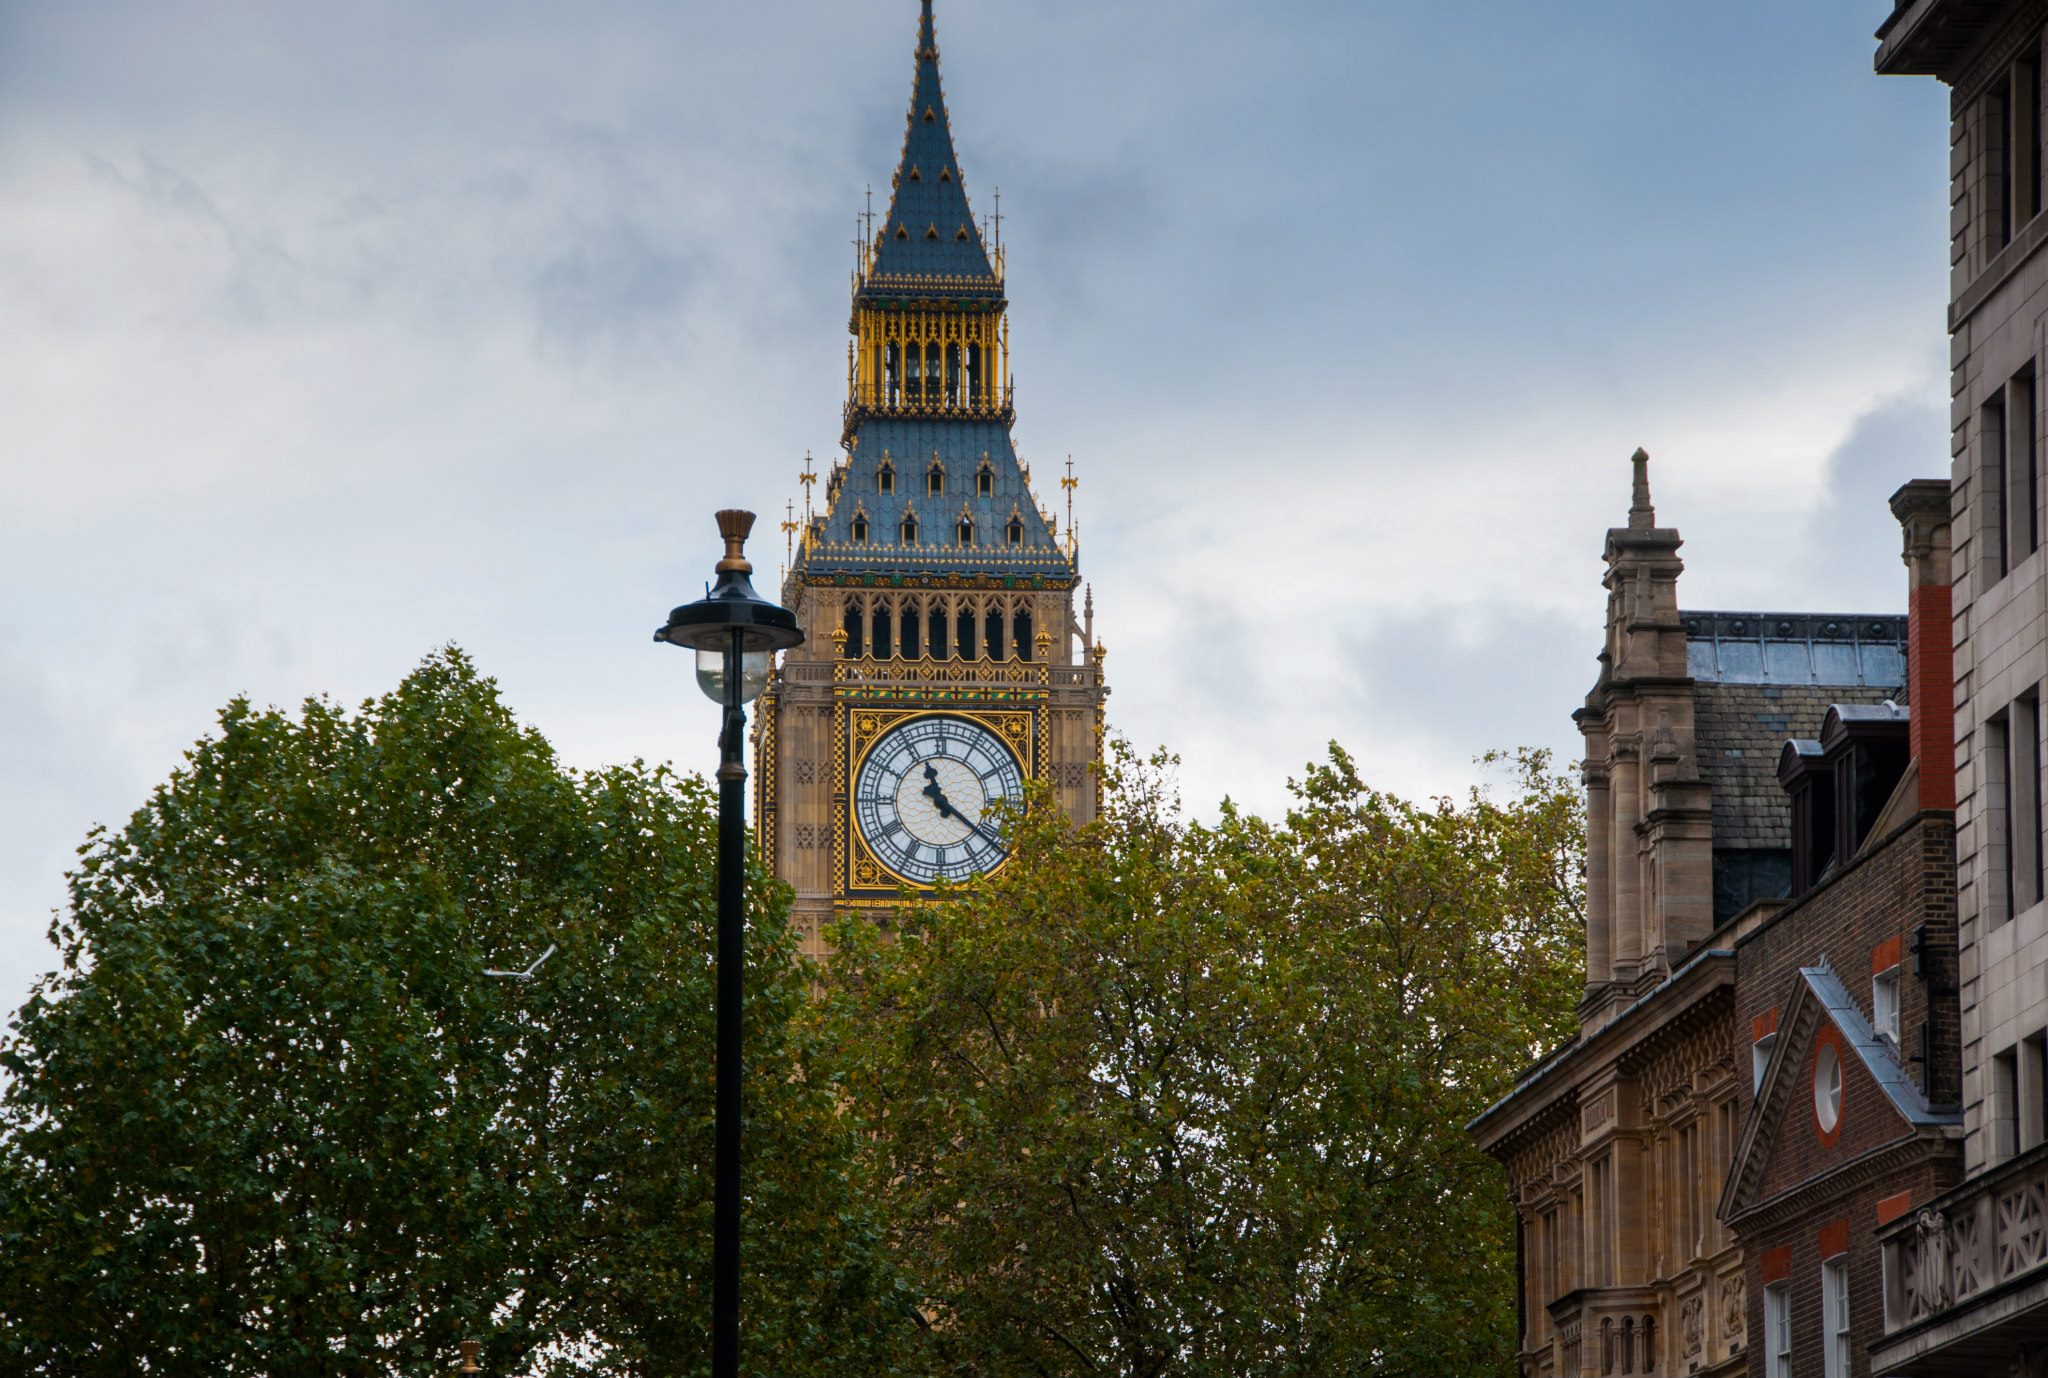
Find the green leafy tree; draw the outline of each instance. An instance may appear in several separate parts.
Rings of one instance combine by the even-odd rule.
[[[867,1112],[873,1150],[893,1175],[894,1244],[921,1280],[930,1352],[937,1370],[965,1374],[1170,1376],[1471,1375],[1513,1371],[1512,1218],[1498,1172],[1462,1130],[1535,1054],[1567,1035],[1580,982],[1579,801],[1537,753],[1515,757],[1512,797],[1414,805],[1366,787],[1350,757],[1335,749],[1295,787],[1296,807],[1276,826],[1226,808],[1215,827],[1186,823],[1171,792],[1168,760],[1118,758],[1100,821],[1078,830],[1041,805],[1014,820],[1014,855],[1002,872],[906,919],[914,927],[893,945],[846,925],[833,975],[838,1014],[864,1042],[852,1102]]]
[[[236,702],[122,830],[91,836],[52,934],[63,960],[17,1014],[0,1066],[0,1368],[30,1374],[321,1375],[447,1372],[460,1337],[481,1337],[488,1374],[690,1374],[708,1370],[715,802],[703,781],[637,765],[585,774],[565,770],[458,651],[430,658],[394,692],[354,713],[314,700],[295,717]],[[796,961],[780,886],[750,873],[747,1362],[762,1375],[888,1374],[898,1337],[915,1332],[885,1270],[830,1049],[807,1012],[810,972]],[[559,949],[528,982],[485,979],[483,968],[524,968],[553,942]]]

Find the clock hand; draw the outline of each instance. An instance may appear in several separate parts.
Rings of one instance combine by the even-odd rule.
[[[939,784],[934,766],[927,762],[923,771],[928,782],[921,792],[934,801],[942,817],[950,819],[959,815]]]

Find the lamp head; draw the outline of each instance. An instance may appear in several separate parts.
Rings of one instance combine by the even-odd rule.
[[[656,630],[653,639],[698,651],[698,679],[707,695],[724,702],[728,657],[738,655],[742,662],[732,670],[740,675],[742,702],[752,699],[764,688],[774,652],[798,646],[805,640],[792,612],[759,597],[750,583],[751,564],[744,556],[744,543],[755,521],[754,513],[728,509],[715,515],[726,553],[716,566],[716,580],[703,599],[673,608],[666,625]]]

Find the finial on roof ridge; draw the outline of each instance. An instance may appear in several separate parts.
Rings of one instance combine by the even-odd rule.
[[[1648,478],[1649,455],[1645,449],[1637,448],[1632,457],[1632,494],[1629,515],[1629,526],[1633,529],[1653,529],[1656,525],[1655,512],[1651,497]]]

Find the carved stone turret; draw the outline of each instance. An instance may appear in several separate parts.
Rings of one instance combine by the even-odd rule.
[[[1696,760],[1693,683],[1687,672],[1687,636],[1677,604],[1679,531],[1658,525],[1649,486],[1647,453],[1639,449],[1632,458],[1631,502],[1626,525],[1608,530],[1606,540],[1607,629],[1598,682],[1575,717],[1585,739],[1584,768],[1588,799],[1588,981],[1585,1017],[1595,1027],[1668,972],[1713,926],[1712,812],[1710,795]]]

